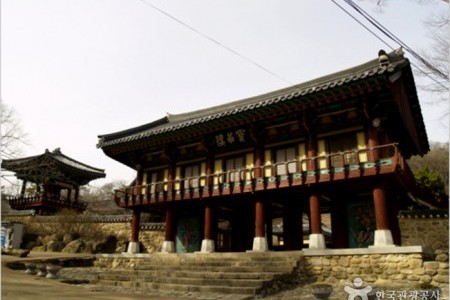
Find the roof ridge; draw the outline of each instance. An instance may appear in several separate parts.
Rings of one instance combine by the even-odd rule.
[[[271,99],[277,95],[284,95],[288,92],[293,93],[315,86],[320,83],[322,85],[348,77],[350,75],[363,73],[380,67],[379,62],[379,57],[378,57],[369,61],[352,67],[310,80],[273,91],[233,101],[202,109],[176,114],[167,113],[167,116],[169,123],[183,121],[193,119],[207,113],[209,115],[219,111],[223,112],[227,107],[232,108],[233,106],[250,105],[254,103]],[[401,48],[387,54],[391,61],[398,61],[404,58]]]

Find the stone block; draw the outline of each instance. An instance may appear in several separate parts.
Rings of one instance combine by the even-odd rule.
[[[439,267],[439,262],[432,261],[428,261],[423,263],[423,267],[427,270],[428,269],[437,270]]]
[[[420,277],[420,282],[423,283],[427,283],[427,284],[431,282],[432,281],[432,277],[429,275],[424,275]]]
[[[439,262],[439,269],[449,269],[449,263],[445,262]]]
[[[449,281],[449,276],[447,275],[436,275],[433,277],[433,281],[440,283],[447,283],[448,285]]]
[[[409,263],[409,268],[413,269],[417,268],[421,268],[423,265],[423,261],[422,259],[415,258],[411,259],[408,263]]]
[[[407,278],[408,280],[413,281],[419,281],[421,277],[416,275],[408,275]]]
[[[332,271],[335,272],[345,272],[346,270],[347,269],[341,266],[334,266],[333,268],[332,266]]]
[[[435,259],[436,261],[441,262],[448,262],[449,260],[449,258],[447,254],[438,254]]]
[[[415,275],[423,275],[425,274],[425,270],[422,268],[419,268],[411,270],[414,272],[411,272]]]
[[[347,267],[350,265],[350,260],[348,256],[343,256],[339,258],[338,263],[340,266]]]
[[[353,265],[360,264],[362,260],[361,257],[357,256],[353,256],[350,260],[350,263]]]

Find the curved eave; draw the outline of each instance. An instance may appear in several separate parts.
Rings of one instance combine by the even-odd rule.
[[[117,145],[129,143],[179,130],[185,128],[229,117],[231,116],[272,106],[282,102],[304,99],[305,100],[312,95],[321,93],[326,91],[331,92],[349,84],[372,77],[381,76],[390,68],[376,66],[357,73],[351,73],[333,80],[328,80],[332,75],[325,77],[326,81],[316,80],[288,88],[271,93],[234,102],[224,105],[180,115],[169,115],[167,118],[168,122],[162,125],[155,127],[147,127],[149,130],[139,130],[147,126],[137,127],[124,131],[107,135],[100,135],[97,147],[104,149]]]
[[[43,172],[39,170],[48,170],[52,167],[55,167],[68,177],[75,178],[77,184],[82,185],[87,184],[89,181],[106,177],[104,170],[92,167],[71,158],[63,154],[58,149],[50,153],[47,149],[44,154],[17,159],[5,160],[2,163],[2,168],[9,171],[14,172],[17,178],[33,181],[35,177],[39,177],[39,174],[44,174],[49,177],[53,175],[47,171]],[[58,175],[54,174],[55,179],[58,179]],[[34,174],[30,176],[30,172]]]

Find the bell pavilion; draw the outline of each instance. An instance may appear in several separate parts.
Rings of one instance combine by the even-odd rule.
[[[53,151],[46,150],[43,154],[39,155],[16,159],[2,160],[2,169],[14,172],[16,177],[22,181],[22,187],[19,195],[9,196],[7,199],[11,208],[17,210],[33,210],[39,214],[51,214],[63,209],[69,209],[81,212],[86,209],[87,203],[83,202],[79,200],[79,193],[80,187],[87,184],[92,180],[106,177],[104,170],[92,167],[75,160],[65,155],[58,148]],[[31,194],[27,194],[27,186],[31,183],[35,185],[35,191]]]
[[[162,245],[162,252],[266,251],[275,249],[290,250],[309,248],[357,248],[401,245],[397,215],[399,211],[414,203],[424,203],[417,191],[414,178],[406,160],[413,155],[424,155],[430,150],[410,63],[400,49],[390,53],[380,50],[375,59],[345,70],[303,83],[254,97],[177,115],[169,114],[162,118],[138,127],[99,136],[98,146],[109,157],[136,170],[136,178],[132,186],[115,192],[116,205],[132,210],[130,253],[139,252],[139,229],[140,217],[143,212],[158,216],[165,222],[165,239]],[[282,244],[274,245],[273,220],[282,220]],[[331,218],[331,238],[326,240],[321,221],[325,215]],[[309,236],[303,237],[303,222],[309,222]]]

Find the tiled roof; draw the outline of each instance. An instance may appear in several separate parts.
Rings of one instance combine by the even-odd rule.
[[[170,114],[160,119],[148,124],[111,134],[99,135],[99,140],[98,147],[103,148],[139,140],[173,131],[222,118],[265,107],[288,101],[292,99],[301,97],[331,89],[345,85],[349,83],[382,74],[395,72],[405,66],[409,66],[409,61],[404,57],[402,50],[397,50],[387,54],[389,63],[380,63],[380,57],[358,66],[335,73],[313,80],[265,94],[213,107],[177,115]]]
[[[32,168],[41,168],[44,164],[47,168],[49,164],[56,165],[60,168],[77,174],[77,176],[87,177],[91,180],[98,178],[102,178],[106,176],[103,169],[99,169],[85,164],[71,158],[65,155],[58,148],[51,152],[47,148],[44,154],[22,158],[5,160],[2,161],[2,168],[16,173],[19,178],[21,174]]]

